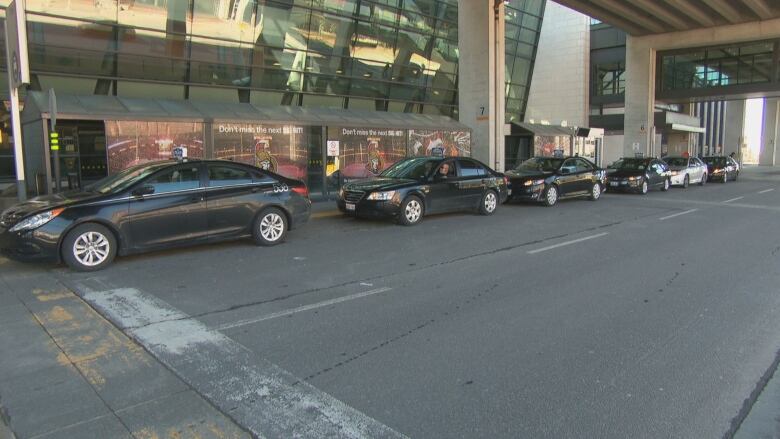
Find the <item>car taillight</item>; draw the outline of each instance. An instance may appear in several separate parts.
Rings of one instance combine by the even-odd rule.
[[[291,188],[293,192],[297,193],[304,197],[308,198],[309,197],[309,193],[308,188],[304,185],[300,186],[296,186]]]

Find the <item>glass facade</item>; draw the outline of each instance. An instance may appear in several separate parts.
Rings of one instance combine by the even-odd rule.
[[[780,82],[778,56],[780,52],[780,41],[763,41],[715,47],[700,48],[659,54],[661,91],[670,91],[746,85],[775,83]]]
[[[591,85],[593,87],[592,96],[602,96],[625,95],[625,61],[619,61],[610,63],[598,64],[593,65]]]
[[[33,90],[55,89],[68,94],[100,94],[139,98],[189,99],[213,102],[248,102],[260,105],[285,105],[431,114],[458,117],[457,77],[458,71],[458,0],[27,0],[28,37]],[[506,8],[506,98],[508,120],[522,120],[546,0],[514,0]],[[0,179],[12,168],[11,155],[5,154],[9,131],[3,131],[0,145]],[[1,72],[0,92],[7,96],[5,73]],[[6,67],[5,50],[0,50],[0,71]],[[0,18],[4,15],[9,0],[0,0]]]
[[[515,0],[505,6],[505,29],[506,51],[505,57],[506,69],[506,122],[520,122],[524,119],[531,82],[532,73],[536,55],[546,0]]]

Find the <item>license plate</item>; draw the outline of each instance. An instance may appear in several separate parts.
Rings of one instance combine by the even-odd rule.
[[[351,211],[355,211],[356,207],[356,205],[352,203],[346,203],[346,210]]]
[[[617,187],[619,184],[619,182],[613,181],[614,182],[610,182],[610,186]]]

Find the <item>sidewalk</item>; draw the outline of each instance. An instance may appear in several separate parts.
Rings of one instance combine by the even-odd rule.
[[[26,266],[0,258],[0,396],[0,439],[4,439],[4,423],[8,424],[17,438],[186,438],[249,438],[249,434],[220,412],[141,348],[38,266]]]

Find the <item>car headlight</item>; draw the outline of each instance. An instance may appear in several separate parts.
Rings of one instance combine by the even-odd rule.
[[[534,186],[544,184],[544,180],[543,179],[540,179],[536,180],[528,180],[523,184],[526,186]]]
[[[722,173],[725,170],[723,169],[718,168],[713,171],[714,174]]]
[[[679,175],[679,171],[671,171],[671,175],[674,176],[675,176]]]
[[[642,179],[644,177],[640,176],[633,176],[628,178],[629,181],[638,181]]]
[[[65,210],[62,208],[57,208],[49,211],[34,215],[23,220],[10,228],[10,232],[15,232],[35,229],[44,225],[52,220]]]
[[[383,191],[381,192],[372,192],[367,198],[368,200],[381,201],[386,201],[391,199],[395,195],[395,191]]]

